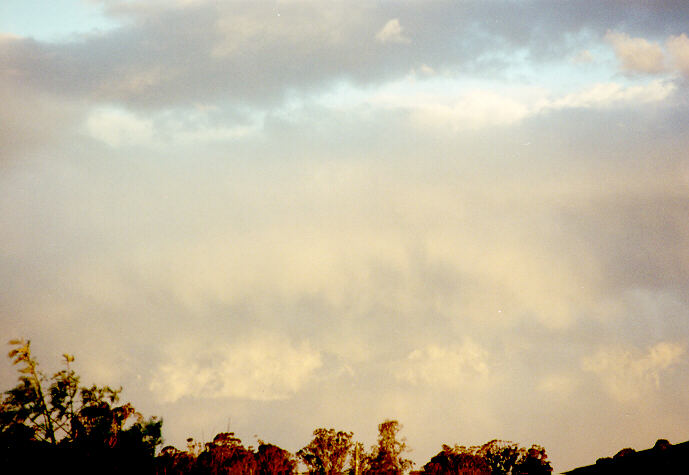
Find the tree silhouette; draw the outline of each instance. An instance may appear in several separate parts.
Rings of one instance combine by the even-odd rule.
[[[39,370],[37,360],[32,356],[30,341],[20,340],[10,340],[13,349],[8,353],[20,375],[18,385],[5,392],[0,401],[0,450],[5,461],[18,457],[20,452],[30,453],[49,448],[74,449],[69,452],[52,452],[61,459],[55,463],[73,463],[78,459],[89,459],[104,462],[107,458],[107,467],[112,471],[130,464],[150,465],[156,448],[161,442],[162,421],[154,417],[147,420],[128,403],[118,405],[121,389],[113,389],[107,386],[81,386],[79,377],[71,367],[74,357],[68,354],[63,355],[64,368],[49,378]]]
[[[402,457],[403,453],[408,450],[406,444],[406,439],[403,438],[398,440],[397,436],[402,427],[397,420],[386,420],[377,426],[379,427],[378,445],[372,447],[372,452],[370,460],[370,467],[367,473],[401,474],[412,467],[413,462]]]
[[[422,474],[435,475],[453,474],[464,473],[491,473],[491,470],[484,458],[463,447],[457,447],[453,448],[447,445],[442,445],[442,451],[432,458],[427,464],[423,466]]]
[[[333,428],[329,429],[320,428],[313,431],[314,438],[309,444],[300,450],[296,454],[309,468],[309,473],[327,475],[341,473],[352,445],[352,432],[336,431]]]
[[[518,444],[508,441],[495,439],[486,443],[475,452],[485,459],[491,469],[492,475],[505,475],[511,473],[513,469],[523,456],[523,450]]]
[[[259,446],[255,455],[259,475],[282,474],[290,474],[295,472],[297,463],[289,452],[274,445],[265,443],[259,440]]]
[[[534,444],[533,446],[524,453],[515,468],[514,473],[517,475],[548,475],[552,473],[552,467],[547,458],[546,450],[542,447]]]

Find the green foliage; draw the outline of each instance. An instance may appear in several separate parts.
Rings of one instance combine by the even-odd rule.
[[[366,473],[400,474],[411,468],[414,463],[410,460],[403,458],[402,454],[407,451],[406,438],[398,439],[398,433],[402,427],[400,423],[396,420],[386,420],[377,426],[379,427],[378,445],[372,447],[372,452],[369,463],[370,467]]]
[[[336,431],[333,429],[320,428],[313,431],[314,438],[307,446],[298,451],[296,455],[309,467],[309,473],[323,475],[327,475],[341,473],[346,462],[348,454],[352,445],[352,432]]]
[[[0,401],[0,450],[7,454],[14,450],[33,451],[50,447],[75,449],[84,457],[101,456],[107,449],[117,449],[119,459],[127,458],[122,454],[132,455],[139,461],[153,458],[155,449],[161,442],[162,421],[154,417],[147,420],[128,403],[118,405],[121,389],[93,385],[89,387],[80,385],[80,379],[71,366],[74,356],[63,354],[64,368],[49,377],[38,369],[38,363],[31,354],[30,341],[11,339],[10,343],[14,348],[8,353],[14,364],[18,367],[19,379],[17,386],[5,392]]]

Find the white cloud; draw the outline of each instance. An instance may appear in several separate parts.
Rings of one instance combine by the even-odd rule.
[[[689,76],[689,38],[683,33],[682,35],[669,37],[666,43],[669,52],[673,62],[673,66],[681,72],[684,76]]]
[[[272,337],[254,338],[228,345],[216,345],[209,347],[198,345],[187,346],[181,345],[170,350],[169,363],[161,364],[149,388],[164,402],[174,402],[184,397],[205,398],[231,397],[255,400],[276,400],[288,398],[299,390],[309,379],[315,370],[322,365],[320,355],[307,344],[293,346],[286,338]]]
[[[153,122],[148,119],[142,119],[124,109],[109,107],[95,109],[86,120],[86,128],[88,133],[93,137],[113,147],[149,143],[153,140]]]
[[[657,79],[646,84],[627,86],[615,82],[594,84],[582,90],[558,96],[545,89],[523,87],[496,91],[480,88],[463,89],[452,81],[444,79],[447,90],[431,86],[433,78],[427,80],[411,78],[409,81],[384,87],[368,99],[368,104],[384,109],[400,109],[409,113],[409,117],[416,126],[453,131],[498,126],[509,126],[532,116],[555,109],[585,108],[589,109],[604,108],[630,104],[643,104],[664,101],[678,88],[673,82]]]
[[[398,363],[395,373],[396,379],[415,385],[421,385],[440,386],[450,388],[461,386],[469,382],[475,382],[488,375],[489,367],[487,360],[487,353],[482,347],[470,340],[466,340],[463,344],[450,347],[442,347],[435,345],[430,345],[422,349],[418,349],[411,352],[404,361]]]
[[[527,105],[515,99],[488,91],[482,90],[474,90],[452,102],[446,103],[427,103],[419,104],[414,113],[414,118],[422,124],[430,124],[437,123],[449,125],[454,128],[471,128],[492,125],[507,125],[518,122],[530,114]]]
[[[663,371],[679,362],[685,351],[684,345],[670,342],[661,342],[651,347],[643,354],[619,348],[603,349],[592,356],[584,358],[582,362],[583,369],[593,373],[600,378],[605,389],[612,397],[620,402],[633,402],[641,399],[660,387],[660,376]]]
[[[664,71],[664,54],[662,48],[658,44],[650,42],[643,38],[633,38],[626,34],[620,32],[608,31],[605,36],[606,40],[612,44],[616,55],[621,64],[623,69],[630,72],[656,74]]]
[[[528,103],[507,95],[483,89],[476,89],[448,92],[425,92],[423,81],[419,81],[418,84],[412,84],[398,91],[394,86],[388,89],[384,89],[370,99],[369,103],[384,109],[401,109],[409,112],[411,119],[417,126],[439,128],[447,128],[451,130],[466,129],[473,129],[495,125],[509,125],[525,118],[530,113]]]
[[[676,90],[676,85],[670,82],[659,80],[655,80],[647,84],[626,87],[618,83],[611,82],[595,84],[583,90],[560,97],[546,102],[542,105],[543,109],[587,108],[606,107],[623,104],[639,104],[659,102],[669,97]]]
[[[403,34],[403,28],[398,19],[390,19],[375,36],[376,40],[382,43],[409,43],[411,40]]]
[[[157,146],[175,144],[197,144],[237,140],[259,132],[262,126],[262,118],[256,118],[245,124],[226,124],[212,120],[208,112],[201,107],[175,110],[147,116],[143,118],[123,108],[109,107],[101,107],[92,111],[86,120],[85,129],[90,136],[113,147],[136,145]]]

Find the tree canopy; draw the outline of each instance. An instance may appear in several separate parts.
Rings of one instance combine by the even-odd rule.
[[[309,473],[323,475],[327,475],[341,473],[347,460],[348,455],[352,446],[352,432],[336,431],[332,428],[328,429],[320,428],[313,431],[314,438],[309,444],[297,452],[297,455],[309,469]]]
[[[386,420],[378,425],[379,433],[378,444],[372,447],[372,452],[370,460],[370,473],[400,474],[412,467],[413,461],[404,458],[402,454],[408,450],[405,438],[398,439],[398,434],[402,427],[400,423],[396,420]]]
[[[548,475],[553,471],[544,448],[535,444],[527,449],[514,442],[495,439],[480,446],[467,447],[456,445],[452,447],[443,444],[442,450],[425,465],[422,473],[436,475],[458,473],[458,470],[474,470],[474,473],[484,473],[494,475]]]
[[[161,443],[162,420],[155,417],[146,419],[129,403],[120,404],[119,398],[122,388],[114,389],[108,386],[82,386],[80,378],[72,368],[74,357],[68,354],[63,355],[63,369],[48,377],[39,368],[39,364],[32,354],[30,340],[10,340],[12,348],[8,355],[19,371],[19,380],[17,385],[3,394],[0,403],[0,451],[5,461],[25,452],[49,449],[76,449],[69,452],[61,450],[58,455],[72,463],[77,451],[80,459],[113,458],[107,465],[113,469],[131,463],[150,464],[154,456],[156,447]]]
[[[233,432],[220,432],[211,441],[203,443],[188,439],[185,451],[166,445],[156,456],[156,450],[161,444],[162,420],[156,417],[145,418],[128,402],[120,402],[121,388],[93,385],[82,385],[80,376],[73,370],[74,356],[63,353],[63,368],[49,377],[39,369],[39,364],[32,354],[30,340],[10,340],[12,348],[8,355],[19,372],[17,385],[0,395],[0,467],[19,461],[44,461],[45,470],[40,470],[34,462],[34,471],[61,470],[66,467],[79,471],[85,470],[103,473],[209,474],[265,475],[295,473],[300,460],[312,474],[327,475],[348,473],[352,475],[403,474],[411,469],[413,462],[404,456],[408,449],[405,438],[400,436],[402,425],[396,420],[386,419],[378,425],[378,440],[367,454],[361,442],[354,441],[352,432],[322,428],[313,431],[313,439],[294,455],[278,446],[258,440],[258,448],[246,447]],[[480,446],[468,447],[443,445],[441,451],[424,465],[420,473],[437,475],[463,473],[501,475],[550,475],[552,469],[544,448],[533,444],[528,450],[513,442],[494,439]]]

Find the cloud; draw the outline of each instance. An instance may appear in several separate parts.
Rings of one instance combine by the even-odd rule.
[[[228,397],[262,401],[286,399],[298,392],[322,364],[320,354],[306,343],[296,346],[283,338],[275,336],[250,338],[230,344],[201,345],[197,342],[187,344],[183,342],[169,349],[169,358],[157,368],[149,388],[164,402],[174,402],[184,397],[205,398],[219,398]]]
[[[529,110],[527,105],[515,99],[485,90],[475,90],[449,102],[439,101],[435,104],[430,101],[421,101],[413,107],[413,120],[421,126],[448,126],[453,129],[470,128],[479,128],[489,126],[509,125],[519,121],[529,115]]]
[[[633,73],[654,74],[676,72],[684,76],[689,75],[689,40],[685,33],[669,36],[666,40],[664,46],[641,37],[632,38],[628,34],[609,30],[604,38],[612,45],[623,70]]]
[[[593,54],[588,50],[581,50],[572,57],[571,61],[576,64],[583,64],[592,63],[595,59]]]
[[[681,80],[672,74],[685,65],[687,3],[671,12],[652,5],[622,10],[615,2],[581,0],[553,7],[551,1],[496,1],[486,2],[301,2],[111,2],[123,20],[118,28],[63,44],[0,37],[1,159],[13,161],[0,175],[0,264],[0,333],[30,336],[47,354],[45,362],[65,351],[76,352],[87,373],[124,386],[136,406],[165,418],[165,437],[173,443],[218,429],[213,423],[231,400],[234,424],[293,450],[305,444],[313,427],[343,425],[375,438],[375,422],[399,409],[402,422],[414,421],[423,435],[412,444],[431,456],[442,442],[480,442],[522,426],[523,440],[541,438],[548,449],[572,458],[571,441],[590,441],[590,427],[630,427],[614,397],[598,399],[599,374],[620,373],[601,391],[640,392],[669,402],[644,411],[634,423],[672,438],[678,418],[687,413],[675,349],[636,350],[639,341],[672,342],[689,332],[689,244],[686,109],[678,96]],[[660,78],[631,73],[620,79],[616,63],[603,60],[612,43],[599,44],[606,31],[623,31],[631,38],[661,39],[668,68]],[[412,39],[399,48],[375,37],[391,18],[398,21],[387,40]],[[599,408],[580,417],[563,438],[573,405]],[[596,59],[582,68],[568,60],[588,50]],[[12,371],[0,369],[7,388],[16,381]],[[509,394],[493,390],[496,380],[510,388]],[[428,424],[453,414],[450,424]],[[601,350],[612,337],[620,346]]]
[[[666,42],[668,51],[669,51],[674,67],[684,75],[689,77],[689,39],[685,33],[678,36],[670,36]]]
[[[446,3],[407,2],[393,6],[386,2],[374,5],[346,2],[330,2],[326,8],[319,2],[284,2],[277,6],[261,2],[199,2],[109,3],[105,13],[118,19],[122,26],[97,34],[84,34],[76,42],[62,43],[37,42],[26,39],[6,41],[5,71],[13,71],[33,88],[102,103],[116,103],[138,109],[162,108],[221,101],[255,107],[267,107],[282,103],[289,96],[317,93],[340,81],[369,85],[382,84],[409,71],[414,65],[424,64],[436,71],[455,71],[505,77],[523,66],[523,57],[543,66],[556,57],[570,57],[591,41],[581,31],[599,31],[606,23],[608,29],[626,21],[631,12],[598,2],[553,8],[548,2],[466,2],[459,6]],[[678,22],[681,15],[649,7],[653,14],[663,18],[666,29]],[[409,45],[392,54],[386,42],[402,42]],[[581,14],[589,6],[601,14],[594,18]],[[414,41],[406,34],[408,25],[413,25]]]
[[[143,144],[148,145],[152,143],[154,132],[153,122],[149,119],[143,119],[121,108],[109,107],[104,107],[93,110],[87,119],[85,124],[87,132],[94,138],[103,142],[112,147],[127,146]]]
[[[605,39],[612,44],[616,55],[624,70],[633,73],[639,73],[656,74],[665,71],[665,59],[663,51],[660,45],[656,43],[652,43],[643,38],[633,38],[625,33],[609,31],[605,34]]]
[[[663,372],[680,361],[685,352],[685,346],[675,342],[664,341],[649,347],[645,354],[621,348],[602,349],[592,356],[583,358],[582,363],[582,369],[598,376],[607,392],[616,400],[623,403],[636,402],[644,399],[651,393],[660,389],[660,377]]]
[[[653,43],[641,37],[633,38],[622,32],[607,31],[605,39],[612,44],[616,55],[624,71],[635,73],[655,74],[675,71],[685,76],[689,76],[689,39],[685,33],[669,36],[665,42],[665,49],[658,43]]]
[[[660,102],[668,98],[676,89],[676,85],[668,81],[658,79],[646,84],[626,86],[614,82],[594,84],[581,91],[574,92],[548,101],[543,103],[543,109],[576,108],[601,108],[619,105],[640,104]]]
[[[486,351],[479,345],[467,339],[462,344],[444,347],[431,344],[421,349],[417,349],[408,354],[406,359],[396,364],[394,372],[397,379],[412,385],[425,385],[431,387],[454,388],[460,387],[477,382],[488,376],[489,372],[488,356]]]
[[[544,377],[539,381],[537,387],[539,391],[565,398],[569,396],[574,391],[578,384],[576,380],[570,376],[559,374],[552,374]]]
[[[554,110],[565,109],[599,109],[662,102],[672,95],[678,87],[672,82],[661,78],[645,84],[625,85],[613,82],[593,84],[581,90],[558,96],[544,88],[530,88],[526,87],[501,90],[478,88],[456,90],[453,84],[445,78],[447,91],[434,86],[434,80],[414,79],[413,81],[381,88],[366,100],[369,104],[385,109],[406,111],[415,127],[426,129],[448,130],[453,132],[514,125],[528,118]]]
[[[399,19],[395,18],[388,21],[375,35],[376,40],[382,43],[409,43],[411,40],[407,37],[403,35],[403,29],[400,24]]]

